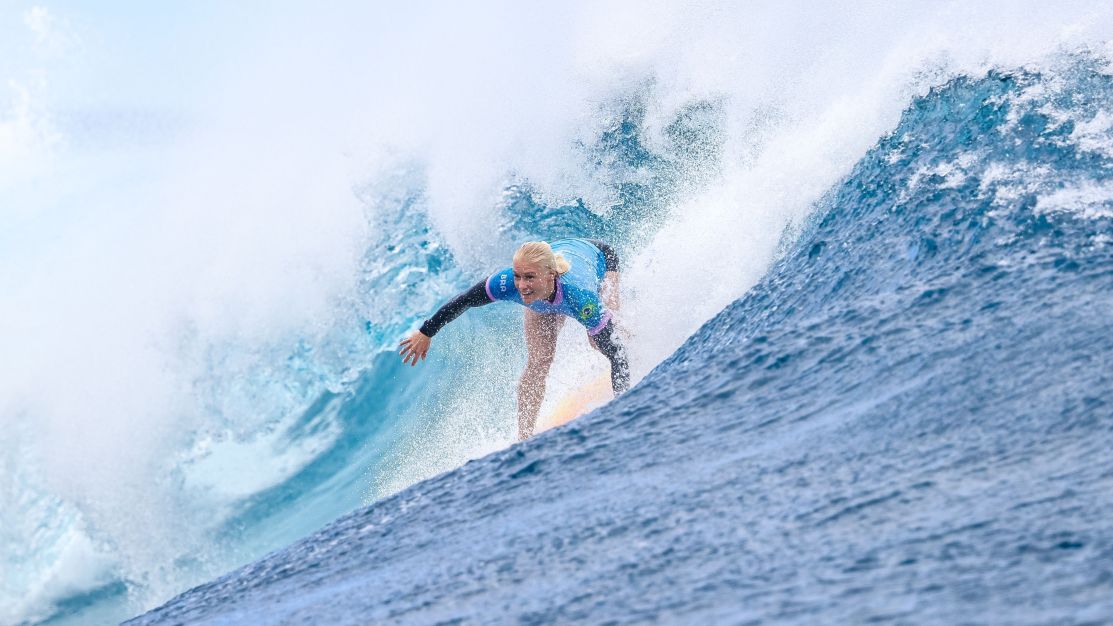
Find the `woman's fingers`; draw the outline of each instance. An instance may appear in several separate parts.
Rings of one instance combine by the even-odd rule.
[[[413,346],[411,340],[408,338],[401,342],[399,354],[402,355],[404,364],[408,363],[412,358],[416,363],[416,351]]]
[[[399,345],[399,353],[403,358],[403,363],[415,366],[419,360],[425,360],[429,349],[429,344],[428,340],[422,341],[422,338],[416,334],[412,336],[402,340]]]

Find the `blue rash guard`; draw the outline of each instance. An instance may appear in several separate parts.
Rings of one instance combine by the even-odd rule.
[[[601,301],[599,287],[605,273],[607,264],[603,251],[588,241],[581,239],[567,239],[554,242],[550,245],[554,253],[562,255],[571,265],[570,269],[557,277],[555,293],[552,300],[538,300],[525,305],[515,285],[512,267],[505,268],[489,277],[485,286],[486,294],[491,301],[508,301],[520,304],[542,314],[559,314],[571,317],[583,325],[591,336],[597,335],[611,319],[611,312],[607,310]]]
[[[607,271],[619,271],[617,256],[609,245],[597,240],[567,239],[551,243],[554,252],[563,256],[570,264],[570,269],[557,277],[554,292],[550,300],[541,300],[525,305],[515,285],[512,267],[503,269],[453,298],[422,324],[419,332],[431,338],[445,325],[455,319],[468,308],[486,305],[496,301],[515,302],[542,314],[573,317],[584,326],[598,348],[610,360],[612,387],[617,396],[629,387],[629,370],[625,349],[613,331],[612,314],[603,306],[599,293],[600,284]]]

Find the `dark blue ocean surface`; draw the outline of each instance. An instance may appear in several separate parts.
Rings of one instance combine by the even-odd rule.
[[[1113,182],[1113,79],[1083,58],[1052,77],[1017,70],[954,80],[913,102],[894,131],[879,142],[825,198],[760,284],[719,314],[626,395],[585,418],[427,481],[338,520],[303,541],[184,594],[129,624],[606,623],[1108,623],[1113,621]]]

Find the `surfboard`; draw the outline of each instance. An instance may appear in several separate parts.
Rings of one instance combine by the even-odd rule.
[[[543,415],[538,421],[536,432],[547,430],[564,424],[601,406],[614,398],[609,373],[605,373],[588,383],[566,394],[561,399],[551,411]]]

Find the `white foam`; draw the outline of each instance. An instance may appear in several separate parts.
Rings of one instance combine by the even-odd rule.
[[[1113,183],[1089,181],[1084,181],[1075,185],[1067,186],[1037,198],[1035,213],[1069,212],[1088,219],[1092,219],[1113,217]]]
[[[1100,111],[1089,120],[1076,122],[1070,138],[1082,151],[1096,153],[1113,159],[1113,115],[1106,111]]]
[[[212,498],[213,507],[230,505],[283,482],[292,476],[329,447],[341,433],[336,423],[329,422],[309,435],[293,441],[288,440],[288,423],[280,423],[269,431],[246,440],[238,440],[232,432],[221,438],[202,437],[195,445],[184,468],[185,487],[191,491]]]
[[[15,624],[44,620],[55,613],[57,602],[110,583],[114,575],[114,562],[103,550],[94,545],[88,536],[76,529],[72,529],[57,543],[53,545],[49,560],[44,560],[45,568],[36,572],[36,579],[23,581],[25,585],[21,592],[8,595],[0,606],[0,623]]]
[[[13,193],[26,184],[28,180],[37,179],[49,173],[54,152],[61,147],[63,139],[35,98],[41,88],[9,78],[4,86],[9,94],[8,102],[0,101],[0,192]],[[28,209],[15,202],[8,201],[0,204],[0,217],[9,220],[23,216]]]

